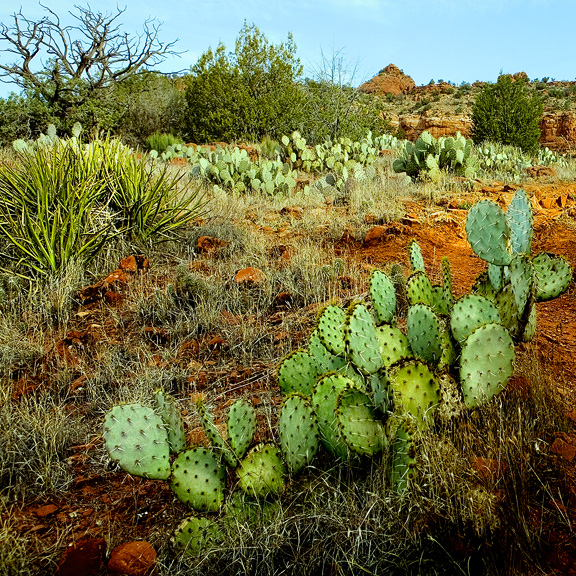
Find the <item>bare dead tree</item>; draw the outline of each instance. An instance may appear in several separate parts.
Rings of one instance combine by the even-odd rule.
[[[117,20],[127,10],[118,8],[116,14],[105,14],[75,5],[76,13],[68,12],[78,23],[73,25],[63,25],[58,15],[48,7],[40,4],[48,14],[39,20],[31,20],[24,16],[21,10],[13,15],[14,22],[12,27],[0,22],[0,45],[8,46],[0,51],[16,58],[10,63],[0,63],[0,81],[13,83],[24,89],[32,89],[48,103],[64,112],[82,105],[91,98],[145,68],[150,68],[160,62],[168,55],[180,54],[172,49],[177,41],[162,43],[158,37],[161,24],[154,19],[145,20],[142,34],[132,36],[122,30]]]

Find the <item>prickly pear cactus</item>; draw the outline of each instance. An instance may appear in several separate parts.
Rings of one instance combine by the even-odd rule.
[[[189,505],[199,512],[216,512],[223,503],[225,486],[225,469],[213,451],[202,447],[196,447],[181,452],[173,463],[169,484],[171,489],[181,502]]]
[[[230,406],[228,413],[227,432],[228,430],[228,441],[232,450],[237,458],[242,459],[253,441],[257,428],[257,423],[256,412],[252,404],[243,399],[239,399]]]
[[[508,331],[499,324],[490,323],[476,329],[466,340],[462,348],[460,363],[460,380],[465,403],[468,408],[475,408],[487,402],[496,394],[503,390],[513,372],[515,355],[513,341]]]
[[[224,541],[224,537],[217,524],[211,519],[204,517],[191,516],[186,518],[180,523],[171,539],[171,543],[175,550],[188,556],[197,556],[209,549],[220,544]]]
[[[364,304],[354,304],[350,309],[346,319],[345,330],[346,355],[360,372],[364,374],[372,374],[378,371],[383,365],[379,342],[377,336],[376,327],[372,316]]]
[[[278,425],[280,444],[286,463],[291,474],[297,474],[301,469],[309,464],[319,450],[320,434],[318,422],[308,398],[298,393],[292,393],[285,398],[280,413]]]
[[[254,497],[265,497],[269,495],[277,495],[281,493],[285,486],[285,481],[286,471],[284,463],[281,457],[279,448],[275,445],[270,443],[260,443],[252,448],[240,463],[239,467],[236,471],[239,481],[240,488],[247,494]]]
[[[162,418],[150,408],[135,404],[115,406],[105,417],[103,435],[108,453],[112,459],[125,471],[131,474],[153,479],[166,479],[170,476],[169,449],[168,435]]]
[[[318,324],[317,326],[318,334],[326,348],[335,355],[344,356],[346,343],[345,336],[346,312],[338,306],[332,305],[328,305],[321,313],[318,318]]]
[[[288,394],[292,392],[300,392],[306,395],[310,394],[317,377],[317,365],[313,356],[305,350],[296,350],[283,359],[278,370],[278,380],[280,388],[283,394]]]
[[[379,270],[376,269],[371,273],[369,285],[369,293],[378,324],[390,323],[393,319],[396,312],[396,297],[394,285],[388,276]]]
[[[156,411],[160,416],[165,424],[170,450],[175,455],[186,447],[186,439],[184,425],[180,409],[175,399],[164,391],[160,389],[153,393],[153,400]]]
[[[505,213],[497,204],[488,200],[482,200],[469,209],[466,225],[466,231],[468,240],[474,252],[482,259],[494,265],[503,266],[510,264],[511,254],[510,227]]]

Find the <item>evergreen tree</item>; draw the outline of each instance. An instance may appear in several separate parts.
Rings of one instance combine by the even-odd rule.
[[[188,104],[186,124],[187,140],[198,142],[247,140],[258,141],[265,135],[278,137],[295,129],[298,125],[298,115],[302,105],[303,92],[297,81],[303,71],[300,62],[296,55],[296,47],[290,34],[286,43],[272,45],[256,26],[245,23],[236,41],[235,52],[228,54],[224,45],[220,44],[215,51],[209,50],[202,55],[187,78],[186,97]]]
[[[475,143],[479,143],[485,140],[516,146],[527,152],[533,152],[537,149],[540,136],[539,122],[543,111],[542,100],[536,95],[529,96],[526,78],[518,77],[514,78],[509,75],[500,75],[495,84],[486,84],[476,98],[473,109],[472,116],[473,123],[472,136]]]

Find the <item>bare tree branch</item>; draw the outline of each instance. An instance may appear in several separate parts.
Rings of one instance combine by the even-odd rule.
[[[75,6],[75,13],[69,13],[78,23],[71,25],[63,25],[59,16],[47,6],[40,4],[47,14],[37,21],[26,18],[21,11],[13,15],[14,24],[10,26],[0,23],[0,45],[6,46],[0,50],[14,60],[8,63],[0,62],[0,81],[14,83],[24,89],[33,88],[51,104],[59,106],[64,110],[81,105],[96,94],[129,77],[144,68],[150,68],[165,59],[169,55],[180,55],[173,49],[177,41],[166,43],[159,41],[160,23],[153,19],[146,20],[143,25],[143,33],[134,36],[122,31],[118,19],[127,9],[116,8],[116,14],[105,14],[93,11],[90,7]]]

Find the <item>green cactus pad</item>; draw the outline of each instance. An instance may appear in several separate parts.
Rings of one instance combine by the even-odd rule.
[[[498,265],[507,265],[511,262],[510,245],[510,230],[507,220],[506,215],[498,205],[488,200],[482,200],[469,209],[466,225],[467,238],[474,252],[481,258],[490,263]]]
[[[180,501],[201,512],[213,512],[219,509],[224,499],[225,481],[225,468],[211,449],[196,447],[181,452],[175,460],[172,467],[172,474],[169,479],[169,486]]]
[[[278,381],[281,392],[286,395],[292,392],[300,392],[306,395],[310,394],[318,374],[318,368],[313,356],[304,350],[296,350],[291,353],[282,360],[278,369]]]
[[[394,317],[396,310],[396,298],[394,284],[386,274],[379,270],[375,270],[371,273],[369,287],[369,292],[373,307],[376,314],[377,324],[390,323]]]
[[[345,327],[346,341],[346,355],[360,372],[364,374],[372,374],[378,371],[382,366],[382,358],[380,352],[380,345],[376,333],[376,327],[372,316],[365,305],[357,303],[351,306],[348,313]]]
[[[186,438],[184,424],[179,406],[174,398],[162,390],[158,389],[153,393],[153,400],[156,411],[162,419],[166,428],[170,451],[175,454],[186,448]]]
[[[571,283],[572,277],[572,271],[570,265],[564,258],[543,252],[537,255],[532,261],[534,269],[535,285],[535,297],[537,301],[547,301],[556,298],[565,292]]]
[[[320,433],[317,419],[313,411],[310,401],[301,394],[293,393],[285,398],[282,406],[278,424],[278,428],[282,452],[290,473],[297,474],[303,467],[307,466],[317,453],[319,446]]]
[[[373,401],[374,405],[382,414],[386,414],[390,407],[390,379],[386,368],[382,368],[378,373],[371,375],[370,380],[370,389],[372,393]]]
[[[406,295],[409,302],[412,305],[420,303],[432,307],[434,304],[433,290],[430,281],[424,272],[420,271],[417,271],[411,274],[406,283]]]
[[[347,388],[339,394],[336,407],[336,413],[341,434],[350,449],[357,454],[372,456],[382,451],[386,446],[386,438],[385,429],[381,422],[376,416],[374,408],[368,396],[361,392],[352,388]]]
[[[343,356],[345,351],[345,334],[346,312],[338,306],[332,305],[328,305],[321,313],[318,318],[318,323],[317,327],[318,333],[323,343],[333,354]]]
[[[450,267],[450,263],[447,257],[443,256],[441,261],[442,269],[442,273],[444,293],[444,300],[446,304],[449,311],[447,312],[442,312],[435,310],[437,313],[441,313],[450,314],[452,308],[454,304],[454,299],[452,283],[452,276]]]
[[[340,459],[346,459],[348,455],[348,447],[341,435],[337,423],[337,418],[335,413],[338,395],[345,389],[350,388],[357,388],[357,385],[347,377],[340,374],[330,374],[319,379],[313,391],[312,398],[312,407],[317,417],[322,441],[328,450],[336,457]]]
[[[504,267],[492,264],[488,264],[488,277],[490,281],[492,287],[495,292],[501,290],[504,284]]]
[[[389,371],[391,388],[396,412],[401,415],[409,414],[414,418],[419,429],[424,430],[428,428],[433,420],[434,413],[440,400],[440,394],[439,385],[433,372],[425,363],[415,360],[407,360],[391,367]]]
[[[527,322],[525,326],[524,331],[521,336],[523,342],[530,342],[534,337],[536,333],[537,321],[537,313],[536,306],[534,302],[532,302],[529,313]]]
[[[104,418],[103,435],[108,453],[112,459],[125,471],[131,474],[153,479],[166,479],[170,476],[169,450],[168,436],[162,418],[150,408],[135,404],[115,406]]]
[[[196,405],[201,423],[205,433],[211,445],[221,453],[227,463],[231,468],[235,468],[238,464],[238,460],[228,445],[223,436],[216,426],[214,424],[212,415],[207,409],[202,400],[198,400]]]
[[[228,434],[228,441],[232,450],[239,459],[243,458],[254,438],[257,428],[257,423],[256,412],[252,404],[243,399],[239,399],[230,406],[228,414],[227,428]]]
[[[462,348],[460,374],[461,385],[465,403],[468,408],[475,408],[490,400],[493,396],[503,390],[513,372],[515,355],[513,341],[507,330],[499,324],[488,324],[477,329],[468,337]]]
[[[533,219],[531,205],[525,191],[519,188],[508,208],[506,215],[509,227],[511,232],[510,237],[513,254],[523,254],[528,255],[530,254],[533,231]]]
[[[216,523],[208,518],[192,516],[184,519],[177,528],[171,540],[171,542],[175,550],[188,556],[197,556],[205,553],[210,549],[219,545],[224,542],[224,536]]]
[[[433,364],[437,364],[442,356],[443,348],[443,342],[441,332],[439,319],[430,307],[420,304],[415,304],[409,308],[407,318],[407,335],[410,346],[415,355]]]
[[[419,245],[414,239],[409,246],[409,256],[412,272],[421,271],[425,272],[425,266],[421,251]]]
[[[519,323],[519,316],[513,291],[511,285],[507,284],[495,297],[495,304],[497,308],[501,319],[501,323],[509,332],[514,338],[517,336],[520,328]]]
[[[496,300],[497,291],[493,286],[490,280],[488,272],[484,272],[480,274],[475,280],[472,287],[472,292],[480,296],[482,296],[493,302]]]
[[[400,426],[397,430],[391,449],[391,456],[389,468],[390,483],[394,491],[399,494],[403,493],[415,482],[417,473],[416,464],[417,466],[415,441],[411,432],[406,429],[406,427]]]
[[[451,367],[456,362],[458,355],[453,338],[452,337],[451,332],[448,326],[448,323],[445,319],[441,324],[441,336],[442,354],[438,366],[439,371],[440,370]]]
[[[523,254],[518,254],[513,259],[509,267],[510,273],[510,280],[519,316],[522,317],[527,303],[532,291],[533,283],[533,267],[531,262],[527,256]]]
[[[483,325],[490,323],[500,323],[501,319],[498,309],[490,300],[476,294],[472,294],[461,297],[455,304],[451,316],[451,326],[453,337],[462,344],[474,330]]]
[[[337,371],[340,375],[341,374],[349,379],[354,383],[355,387],[362,391],[366,391],[366,378],[356,370],[353,364],[349,363]]]
[[[341,356],[338,356],[329,351],[323,343],[319,335],[317,330],[314,330],[310,336],[309,341],[308,350],[310,354],[314,359],[317,366],[317,371],[319,375],[325,374],[329,372],[340,370],[347,362],[345,358]]]
[[[397,328],[386,325],[382,325],[376,329],[376,333],[380,346],[380,353],[382,357],[384,367],[388,367],[402,359],[409,358],[413,356],[409,343],[408,338]]]
[[[281,457],[279,448],[275,445],[271,443],[260,443],[252,448],[241,462],[236,472],[239,480],[239,487],[247,494],[254,497],[264,497],[270,495],[276,495],[282,492],[284,488],[286,471],[284,463]]]

